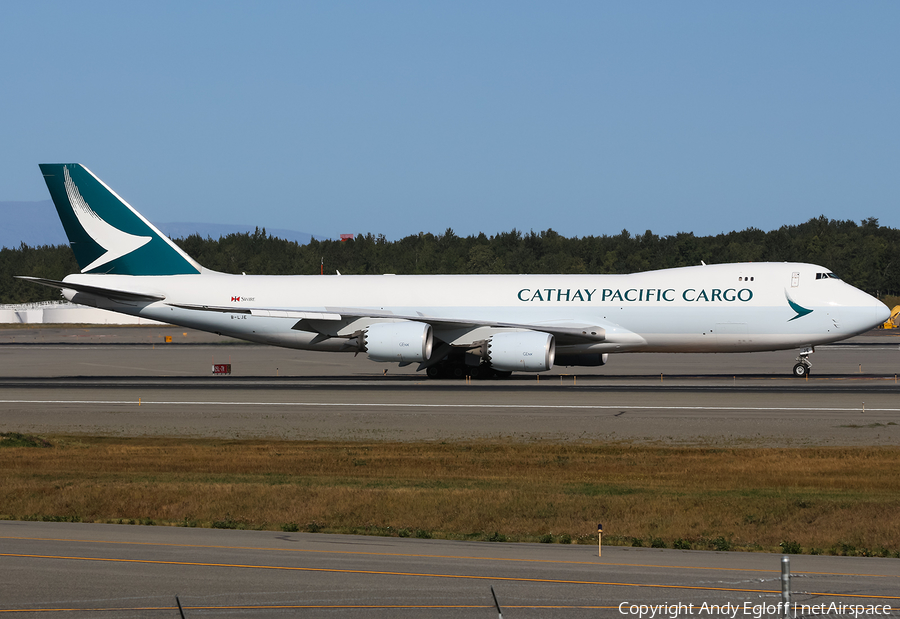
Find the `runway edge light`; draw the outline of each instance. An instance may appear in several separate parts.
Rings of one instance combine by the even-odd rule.
[[[598,557],[602,556],[602,534],[603,528],[602,523],[598,523]]]

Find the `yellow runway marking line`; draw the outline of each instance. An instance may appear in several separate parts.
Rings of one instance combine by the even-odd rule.
[[[554,405],[526,404],[453,404],[418,403],[334,403],[312,402],[256,402],[234,401],[150,401],[141,400],[140,406],[157,405],[164,406],[173,405],[184,406],[188,405],[205,406],[316,407],[397,408],[510,409],[522,409],[607,410],[667,410],[687,411],[784,412],[859,412],[861,407],[744,407],[722,406],[644,406],[622,405]],[[68,405],[72,404],[139,405],[138,400],[0,400],[0,404],[55,404]],[[867,408],[865,412],[900,412],[900,408]]]
[[[516,577],[500,576],[488,576],[457,574],[443,574],[326,568],[312,568],[308,567],[192,562],[134,559],[25,554],[13,553],[0,553],[0,556],[41,559],[107,562],[143,564],[148,565],[171,565],[290,571],[371,575],[401,576],[435,578],[521,582],[629,587],[644,588],[760,593],[780,595],[781,590],[771,590],[691,585],[671,585],[651,583],[633,583]],[[900,600],[900,596],[884,596],[880,595],[815,592],[806,591],[802,594],[813,596]]]
[[[729,571],[746,572],[773,573],[780,574],[780,569],[736,568],[701,566],[680,566],[634,563],[621,563],[601,561],[578,561],[543,559],[527,559],[496,557],[484,557],[460,555],[447,555],[353,551],[344,551],[244,546],[234,546],[123,541],[71,539],[65,538],[43,538],[8,536],[0,536],[1,539],[32,541],[102,544],[163,547],[194,548],[272,552],[370,556],[410,558],[424,558],[530,563],[569,565],[585,565],[623,567],[636,567],[687,570]],[[795,575],[814,575],[882,578],[900,578],[900,574],[871,574],[805,571],[791,571]]]

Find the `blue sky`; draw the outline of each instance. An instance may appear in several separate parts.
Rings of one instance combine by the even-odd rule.
[[[769,230],[822,215],[836,219],[878,218],[882,224],[900,228],[900,3],[774,2],[547,2],[72,2],[4,1],[0,23],[0,200],[45,200],[48,196],[37,166],[42,162],[82,162],[153,222],[204,221],[294,229],[330,237],[343,233],[384,233],[389,239],[452,228],[459,234],[552,228],[567,236],[688,231],[703,235],[754,227]]]

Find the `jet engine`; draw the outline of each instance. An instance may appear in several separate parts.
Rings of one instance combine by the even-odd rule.
[[[556,355],[555,365],[562,366],[571,366],[594,367],[602,366],[606,364],[609,356],[607,353],[561,353]]]
[[[487,343],[487,359],[494,368],[503,371],[522,371],[539,372],[551,369],[554,363],[555,353],[555,341],[553,336],[544,332],[528,331],[524,332],[509,332],[499,333],[491,336]]]
[[[416,361],[420,362],[428,360],[432,354],[433,340],[432,328],[429,324],[413,321],[389,323],[376,323],[367,327],[362,336],[362,350],[367,351],[369,359],[382,362],[396,362],[407,363]]]

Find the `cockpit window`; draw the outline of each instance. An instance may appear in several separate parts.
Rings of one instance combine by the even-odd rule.
[[[828,272],[830,273],[817,273],[816,275],[816,279],[834,279],[841,280],[838,276],[833,273]]]

